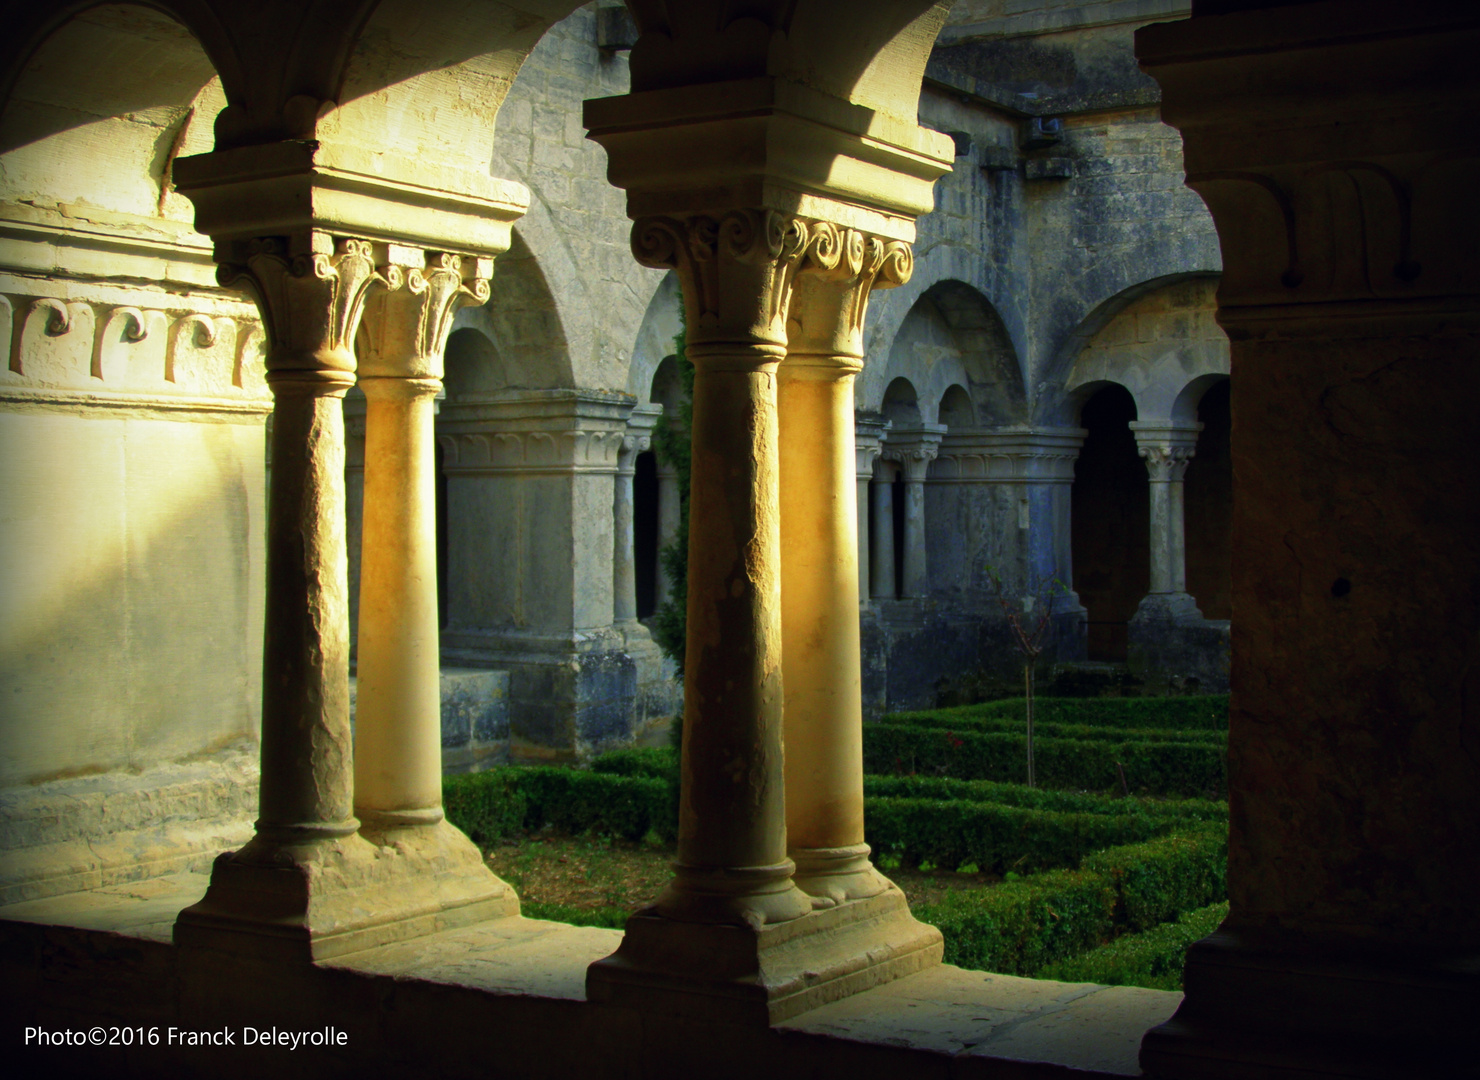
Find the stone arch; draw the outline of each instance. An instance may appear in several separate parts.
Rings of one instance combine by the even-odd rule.
[[[1063,381],[1068,402],[1083,402],[1081,388],[1108,380],[1125,386],[1135,399],[1140,420],[1166,420],[1195,407],[1196,395],[1179,406],[1179,399],[1191,382],[1204,388],[1229,372],[1228,339],[1216,322],[1216,276],[1200,275],[1160,283],[1150,288],[1138,287],[1119,299],[1123,300],[1086,339]]]
[[[866,368],[856,395],[862,409],[878,409],[879,394],[890,378],[907,373],[924,399],[939,403],[950,385],[960,385],[969,396],[978,425],[990,427],[1023,422],[1027,412],[1023,378],[1016,351],[996,310],[976,288],[955,279],[935,283],[919,297],[901,322],[889,348],[888,361],[873,374]]]
[[[11,78],[0,116],[0,150],[9,198],[53,210],[68,203],[142,219],[166,219],[187,227],[174,230],[184,242],[208,246],[191,228],[194,213],[188,201],[170,190],[170,173],[175,157],[211,149],[213,120],[225,103],[221,82],[201,42],[187,26],[150,5],[107,4],[76,11],[52,24]]]
[[[682,329],[682,300],[677,276],[671,270],[662,277],[649,302],[633,348],[626,387],[627,391],[640,400],[668,406],[669,398],[659,398],[659,392],[670,393],[678,384],[676,361],[674,356],[675,342]]]
[[[916,426],[920,424],[923,418],[916,389],[909,379],[899,375],[891,381],[884,394],[880,410],[885,419],[890,421],[897,427]]]
[[[549,389],[573,387],[576,380],[561,306],[550,288],[542,266],[516,229],[510,249],[497,260],[491,299],[481,307],[461,309],[454,318],[453,330],[476,329],[491,346],[492,352],[483,351],[487,374],[478,378],[478,391],[484,393],[508,389]],[[501,379],[496,386],[488,381],[496,371]]]
[[[964,428],[972,428],[976,426],[976,410],[967,391],[960,384],[954,383],[946,389],[937,409],[938,422],[953,430]]]
[[[1078,368],[1083,354],[1110,325],[1142,299],[1160,291],[1181,287],[1202,290],[1211,298],[1219,278],[1218,270],[1202,269],[1151,277],[1121,289],[1095,305],[1062,339],[1047,358],[1034,406],[1035,422],[1058,425],[1069,423],[1083,400],[1074,390],[1102,376]]]

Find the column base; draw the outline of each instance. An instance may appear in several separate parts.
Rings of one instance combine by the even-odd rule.
[[[762,926],[681,922],[659,916],[651,907],[630,917],[620,949],[587,968],[587,998],[594,1004],[726,1023],[768,1025],[941,963],[944,944],[939,930],[913,919],[904,895],[892,885],[884,892],[867,899],[849,901],[781,923]]]
[[[515,890],[488,870],[477,847],[451,824],[439,823],[398,827],[299,844],[268,843],[259,835],[241,849],[216,858],[205,898],[180,913],[174,927],[174,943],[183,948],[201,948],[274,960],[312,962],[520,912]]]
[[[870,848],[866,843],[852,846],[833,848],[793,848],[787,853],[797,866],[792,878],[798,888],[813,898],[814,907],[826,907],[875,896],[895,887],[892,882],[877,870],[869,860]]]
[[[1204,619],[1193,597],[1185,593],[1148,594],[1141,602],[1127,627],[1127,664],[1131,671],[1149,687],[1160,687],[1169,692],[1227,693],[1229,684],[1229,621]]]
[[[1322,940],[1286,931],[1222,931],[1191,946],[1184,975],[1185,998],[1176,1015],[1144,1036],[1139,1061],[1147,1074],[1165,1080],[1313,1080],[1318,1077],[1388,1080],[1477,1075],[1473,1044],[1475,1017],[1480,1015],[1480,957],[1375,945],[1371,942]]]

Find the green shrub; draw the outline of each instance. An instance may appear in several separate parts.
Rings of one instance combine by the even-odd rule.
[[[1090,982],[1105,985],[1126,985],[1165,990],[1180,990],[1186,953],[1190,945],[1215,931],[1228,913],[1227,901],[1186,912],[1174,922],[1166,923],[1141,933],[1125,935],[1103,946],[1049,965],[1037,972],[1037,977],[1070,982]]]
[[[1054,870],[982,890],[949,892],[941,901],[914,909],[917,917],[940,928],[945,936],[945,960],[958,966],[1024,975],[1109,941],[1118,931],[1146,929],[1148,917],[1160,912],[1164,920],[1226,898],[1226,830],[1205,827],[1181,836],[1159,838],[1143,844],[1115,848],[1084,858],[1078,871]]]
[[[1201,730],[1226,732],[1228,727],[1228,695],[1159,698],[1069,698],[1035,697],[1035,727],[1046,723],[1134,729]],[[988,718],[1007,719],[1025,724],[1025,699],[1013,698],[972,705],[885,716],[884,720],[921,725],[921,717],[936,718],[946,723]]]
[[[1156,799],[1028,787],[1024,784],[982,780],[960,780],[947,777],[865,775],[864,780],[865,797],[957,799],[1071,813],[1136,814],[1214,822],[1227,821],[1228,809],[1227,802],[1202,799]]]
[[[594,832],[638,841],[653,830],[666,841],[676,835],[676,807],[673,783],[649,777],[616,775],[559,767],[506,767],[444,780],[444,805],[448,819],[479,843],[489,843],[521,832],[549,826],[574,834]]]
[[[526,800],[519,787],[519,770],[505,767],[472,774],[448,776],[443,779],[443,800],[445,817],[477,843],[488,845],[520,833],[523,829],[527,811]]]
[[[865,800],[865,837],[876,852],[898,856],[908,866],[928,861],[949,870],[970,862],[987,872],[1028,871],[1076,865],[1082,857],[1108,847],[1142,841],[1191,824],[1185,820],[1141,814],[1072,813],[960,800],[874,797]]]
[[[1123,764],[1128,786],[1134,791],[1157,795],[1202,796],[1226,791],[1226,753],[1223,746],[1205,743],[1153,743],[1035,738],[1037,782],[1048,788],[1107,790],[1118,784],[1117,761]],[[1025,777],[1026,737],[1021,735],[879,723],[864,725],[864,772],[878,774],[911,774],[1017,782]]]
[[[672,749],[664,747],[630,747],[607,752],[591,761],[591,771],[615,775],[670,779],[676,777],[678,770],[678,758]]]
[[[1206,743],[1220,745],[1226,741],[1227,731],[1209,729],[1127,728],[1109,725],[1075,724],[1039,721],[1035,719],[1035,733],[1036,737],[1117,742],[1133,741]],[[881,723],[978,733],[1001,733],[1021,735],[1025,732],[1025,721],[1021,718],[997,716],[952,716],[935,713],[914,713],[910,714],[892,714],[883,718]]]

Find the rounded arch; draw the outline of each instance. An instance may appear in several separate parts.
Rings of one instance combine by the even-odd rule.
[[[188,227],[194,218],[190,203],[170,189],[170,170],[176,156],[210,150],[212,121],[225,103],[221,83],[203,46],[187,26],[151,6],[118,3],[91,6],[55,23],[30,51],[22,68],[13,74],[0,116],[0,156],[9,200],[27,202],[49,211],[74,203],[136,218],[167,219]],[[186,242],[208,243],[188,229],[176,230]]]
[[[954,383],[946,389],[937,409],[938,422],[946,425],[953,430],[964,428],[972,428],[976,426],[976,410],[966,389],[959,384]]]
[[[673,360],[676,340],[682,332],[682,299],[678,278],[674,272],[668,271],[659,282],[648,303],[632,351],[625,390],[640,400],[668,406],[668,402],[658,397],[661,370],[666,367],[673,370],[668,380],[677,380],[676,363],[668,363]]]
[[[454,329],[448,338],[444,352],[444,388],[449,399],[493,393],[510,386],[510,373],[496,345],[482,326],[463,326]]]
[[[977,424],[989,427],[1023,422],[1027,412],[1025,388],[1017,353],[1000,317],[987,299],[971,285],[954,279],[935,283],[914,302],[890,344],[887,362],[871,371],[866,368],[856,395],[860,409],[876,410],[889,379],[907,374],[924,400],[940,403],[950,385],[960,385],[966,392]]]
[[[914,386],[908,378],[900,376],[891,381],[884,394],[880,411],[886,420],[890,421],[896,428],[918,427],[923,419],[919,403],[919,398]]]
[[[1191,381],[1225,376],[1229,369],[1229,341],[1216,320],[1216,276],[1191,276],[1150,289],[1138,288],[1115,309],[1088,338],[1064,376],[1063,389],[1068,401],[1081,400],[1080,387],[1107,380],[1125,385],[1135,399],[1141,420],[1171,420],[1177,415],[1179,396]]]
[[[486,386],[483,390],[568,388],[575,385],[572,361],[561,310],[538,261],[516,229],[510,249],[497,260],[491,299],[481,307],[461,309],[454,318],[453,330],[476,329],[491,344],[504,380],[501,386]]]
[[[1152,277],[1123,288],[1099,302],[1063,338],[1047,359],[1034,409],[1036,423],[1061,424],[1069,421],[1071,411],[1077,409],[1075,387],[1094,380],[1088,373],[1076,374],[1075,369],[1082,355],[1113,322],[1139,301],[1150,295],[1179,286],[1189,286],[1212,295],[1221,275],[1217,269],[1198,269]],[[1217,313],[1214,299],[1211,314]]]
[[[1206,395],[1219,386],[1226,386],[1229,380],[1228,373],[1207,373],[1196,377],[1189,381],[1176,396],[1171,409],[1170,418],[1176,421],[1189,423],[1198,422],[1200,404]]]

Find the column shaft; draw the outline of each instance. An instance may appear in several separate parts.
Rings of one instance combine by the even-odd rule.
[[[344,483],[344,441],[341,399],[353,380],[347,372],[326,369],[270,371],[267,379],[275,399],[271,439],[273,476],[268,500],[264,660],[259,836],[277,843],[354,833],[351,786],[351,744],[348,704],[348,626]]]
[[[781,368],[779,389],[781,484],[782,612],[785,699],[787,834],[800,888],[836,902],[879,894],[889,883],[871,867],[863,829],[863,776],[856,478],[851,388],[857,367],[845,357],[791,356]]]
[[[362,819],[390,824],[432,823],[441,819],[441,727],[433,434],[435,398],[442,382],[436,378],[373,377],[360,379],[367,398],[365,488],[358,645],[359,684],[355,747],[355,806]]]
[[[858,476],[855,481],[856,488],[855,499],[857,543],[858,591],[860,602],[870,596],[870,575],[871,565],[869,492],[870,480],[869,476]]]
[[[619,454],[614,489],[614,510],[613,616],[616,623],[635,621],[637,616],[635,561],[634,494],[635,457],[641,448],[638,441],[629,436],[624,440]]]
[[[696,369],[694,382],[682,799],[675,877],[656,905],[671,918],[719,921],[752,911],[769,923],[804,915],[812,906],[790,881],[793,865],[786,855],[785,808],[782,772],[782,691],[776,393],[776,369],[783,350],[778,345],[689,345],[688,354]]]
[[[918,470],[919,476],[907,465],[905,469],[904,496],[904,533],[903,578],[899,595],[905,598],[923,598],[928,593],[928,576],[926,555],[924,481],[923,468]]]
[[[1172,524],[1173,506],[1172,490],[1173,484],[1169,478],[1157,478],[1153,476],[1149,483],[1150,533],[1150,593],[1169,593],[1177,591],[1173,585],[1175,564],[1180,561],[1178,557],[1181,553],[1174,550],[1175,531]]]

